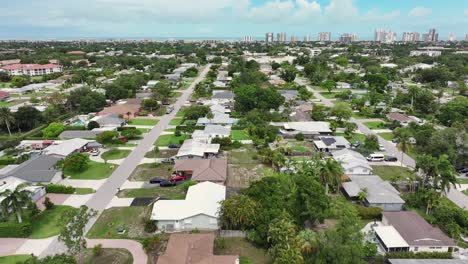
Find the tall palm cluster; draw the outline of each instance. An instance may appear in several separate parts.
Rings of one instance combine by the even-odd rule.
[[[0,198],[3,198],[0,203],[1,207],[1,214],[5,219],[12,215],[16,215],[18,223],[22,223],[22,215],[24,211],[24,208],[28,207],[32,203],[31,196],[30,197],[31,192],[24,189],[27,186],[23,184],[18,186],[13,190],[9,189],[0,194]]]
[[[0,108],[0,124],[5,125],[7,129],[10,136],[11,136],[11,127],[15,122],[15,118],[11,112],[9,108],[3,107],[4,108]]]

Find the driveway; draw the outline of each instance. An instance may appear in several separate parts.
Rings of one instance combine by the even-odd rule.
[[[0,256],[3,256],[14,255],[19,248],[26,242],[26,239],[20,238],[0,238]]]
[[[68,194],[59,194],[49,193],[44,196],[37,201],[36,200],[36,204],[39,210],[45,210],[44,202],[46,197],[48,197],[53,204],[57,205],[61,205],[72,195]]]

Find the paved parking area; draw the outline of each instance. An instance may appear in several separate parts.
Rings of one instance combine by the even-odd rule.
[[[56,194],[51,193],[47,194],[37,201],[36,200],[36,204],[39,210],[45,210],[45,207],[43,203],[46,197],[48,197],[53,204],[58,205],[63,205],[66,200],[72,195],[68,194]]]
[[[100,188],[104,183],[107,179],[95,180],[78,180],[68,179],[64,179],[59,183],[68,186],[72,186],[76,188],[91,188],[96,190]]]
[[[131,206],[132,202],[133,202],[134,198],[119,198],[115,196],[114,196],[112,200],[109,203],[106,208],[107,209],[113,207],[127,207]]]
[[[94,195],[92,194],[88,194],[86,195],[70,195],[70,197],[64,201],[62,205],[65,205],[74,207],[78,208],[83,205],[85,205],[88,201]]]

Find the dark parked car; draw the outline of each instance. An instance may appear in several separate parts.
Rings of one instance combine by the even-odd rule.
[[[150,179],[149,183],[152,184],[158,184],[165,180],[166,179],[159,178],[158,177]]]
[[[462,174],[464,173],[468,173],[468,168],[462,168],[457,171]]]
[[[396,162],[398,159],[396,157],[390,156],[386,156],[384,160],[390,162]]]
[[[398,143],[398,138],[393,138],[392,141],[394,143]]]
[[[160,182],[160,187],[171,187],[176,185],[176,183],[177,182],[173,181],[164,180]]]
[[[172,149],[176,149],[181,147],[180,146],[179,144],[170,144],[169,143],[168,148]]]

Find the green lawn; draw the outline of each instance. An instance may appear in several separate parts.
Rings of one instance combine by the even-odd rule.
[[[70,176],[72,180],[73,179],[104,179],[109,177],[118,165],[110,164],[106,164],[93,161],[89,161],[88,166],[86,170],[82,172],[73,172],[66,169],[65,170],[64,172],[65,176]]]
[[[359,112],[353,112],[352,114],[352,118],[353,117],[357,119],[364,119],[368,117],[364,115]]]
[[[101,154],[101,157],[105,160],[117,160],[122,159],[128,156],[131,152],[131,150],[113,149],[111,149]]]
[[[19,262],[21,263],[32,258],[31,255],[10,255],[12,256],[8,256],[0,257],[0,264],[15,264]]]
[[[160,120],[154,119],[145,119],[135,118],[130,120],[129,124],[134,125],[151,126],[152,126],[156,125],[159,121]]]
[[[85,251],[84,262],[82,263],[103,264],[110,264],[108,263],[117,264],[133,264],[133,257],[130,252],[126,249],[103,248],[101,254],[97,256],[93,254],[92,248]]]
[[[181,92],[172,92],[171,95],[171,97],[176,98],[180,97],[182,94]]]
[[[461,178],[463,179],[459,178],[458,179],[458,183],[461,184],[468,184],[468,178]]]
[[[70,210],[78,210],[74,208],[69,206],[62,206],[56,205],[50,210],[46,210],[39,214],[38,219],[31,221],[32,233],[29,238],[37,239],[41,238],[45,238],[57,235],[60,233],[60,229],[61,217],[64,212]]]
[[[86,237],[90,238],[117,239],[125,239],[130,238],[139,239],[150,235],[144,231],[144,220],[149,219],[152,207],[134,206],[136,207],[115,207],[104,210],[87,234]],[[118,234],[117,229],[119,228],[123,228],[127,231],[123,234]]]
[[[137,181],[148,181],[153,178],[155,177],[159,177],[168,179],[172,173],[173,171],[173,166],[172,164],[150,163],[145,163],[147,164],[142,164],[137,166],[130,176],[130,180]]]
[[[178,137],[173,134],[169,134],[169,135],[160,135],[155,144],[155,145],[160,146],[167,146],[171,144],[181,144],[181,140],[184,140],[190,138],[190,135],[183,134],[180,136],[178,136]]]
[[[393,133],[379,133],[377,134],[386,140],[391,141],[394,137]]]
[[[214,253],[217,255],[240,255],[240,264],[253,264],[251,263],[260,264],[267,264],[272,263],[272,260],[265,249],[257,247],[248,241],[244,238],[217,238],[224,240],[225,247],[221,248],[215,246],[221,243],[215,243]]]
[[[176,117],[181,117],[182,119],[185,115],[185,113],[183,109],[179,110],[176,114]]]
[[[137,128],[137,130],[139,130],[143,135],[143,133],[147,133],[152,129],[142,128]]]
[[[7,108],[15,105],[18,104],[13,101],[12,102],[0,101],[0,108],[5,108],[5,107]]]
[[[232,130],[231,132],[231,136],[232,140],[250,140],[250,138],[246,131],[242,130]]]
[[[75,188],[75,194],[82,195],[91,194],[97,192],[94,189],[90,188]]]
[[[150,197],[162,197],[168,199],[179,200],[185,198],[185,193],[183,189],[182,190],[182,185],[178,185],[173,187],[156,187],[152,188],[130,189],[125,189],[120,191],[117,196],[121,198],[129,198]]]
[[[183,124],[184,120],[181,118],[174,118],[176,119],[172,119],[169,124],[170,125],[176,126],[181,125]]]
[[[337,92],[320,92],[320,96],[321,95],[326,98],[329,99],[334,99],[337,94],[340,94]]]
[[[336,136],[342,136],[346,138],[350,143],[354,143],[354,142],[358,141],[362,143],[365,141],[366,137],[364,134],[354,133],[349,137],[347,136],[343,133],[336,133]]]
[[[408,168],[396,166],[370,166],[373,168],[373,172],[374,174],[379,176],[384,180],[390,181],[399,180],[399,179],[404,180],[408,178],[415,178],[416,176],[414,172]]]
[[[369,122],[364,122],[364,125],[368,127],[370,129],[386,129],[387,127],[386,123],[381,121],[371,121]]]

